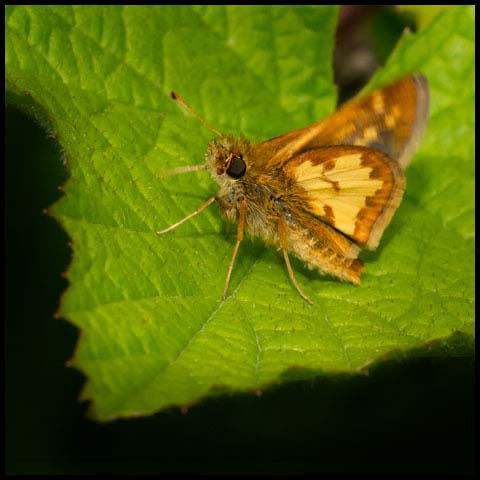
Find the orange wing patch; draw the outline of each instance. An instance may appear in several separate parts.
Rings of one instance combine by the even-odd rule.
[[[348,146],[335,146],[310,150],[296,156],[286,165],[287,174],[292,176],[296,181],[296,186],[303,190],[302,195],[305,200],[306,210],[346,235],[359,244],[371,249],[376,248],[383,233],[390,221],[401,200],[405,186],[405,180],[400,168],[396,163],[379,151],[364,147]]]
[[[269,151],[272,155],[268,162],[269,166],[286,163],[296,155],[309,149],[335,145],[356,145],[369,147],[381,151],[400,164],[403,169],[407,166],[421,139],[427,122],[429,105],[428,83],[426,78],[418,73],[403,78],[392,84],[375,91],[370,95],[354,99],[346,103],[330,116],[311,125],[263,142],[260,146]]]

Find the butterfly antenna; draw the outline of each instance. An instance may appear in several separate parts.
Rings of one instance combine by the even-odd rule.
[[[183,100],[181,96],[172,91],[171,93],[171,97],[178,102],[188,111],[192,114],[198,119],[211,131],[221,138],[224,136],[217,130],[208,123],[198,114]]]
[[[208,165],[204,164],[202,165],[184,166],[176,167],[174,168],[161,171],[160,175],[161,177],[165,177],[172,176],[178,174],[191,172],[205,170],[206,170]]]

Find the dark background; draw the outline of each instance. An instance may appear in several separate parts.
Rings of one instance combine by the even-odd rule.
[[[65,183],[67,173],[58,144],[34,122],[12,107],[6,109],[6,236],[7,244],[6,379],[6,468],[8,473],[46,473],[235,472],[381,472],[469,473],[473,471],[473,446],[474,364],[472,343],[460,335],[409,356],[395,355],[371,368],[366,376],[328,376],[305,382],[295,382],[268,390],[258,397],[252,394],[224,396],[205,401],[186,412],[172,409],[150,417],[98,424],[86,418],[87,405],[77,400],[85,379],[78,371],[65,366],[78,341],[78,330],[63,320],[54,318],[60,296],[68,284],[60,275],[67,269],[71,256],[68,237],[55,221],[41,211],[63,195],[57,187]],[[384,59],[408,20],[389,9],[357,6],[342,11],[335,61],[335,70],[342,100],[352,95],[367,81],[373,70]],[[389,41],[383,39],[381,48],[375,48],[375,38],[368,32],[378,23],[388,22]],[[354,63],[363,54],[365,61]]]

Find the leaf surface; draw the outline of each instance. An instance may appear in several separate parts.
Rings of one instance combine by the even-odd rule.
[[[407,351],[459,331],[473,335],[474,269],[474,8],[469,6],[448,8],[417,34],[405,34],[385,67],[372,80],[367,90],[416,70],[428,76],[431,89],[431,116],[424,141],[407,172],[407,193],[377,252],[361,254],[367,268],[359,288],[307,270],[298,262],[293,262],[298,280],[316,304],[308,306],[293,289],[279,253],[252,239],[242,242],[227,301],[220,300],[235,235],[225,236],[224,222],[214,206],[176,230],[160,237],[154,232],[182,218],[215,193],[217,187],[204,171],[163,179],[159,172],[168,167],[201,163],[211,133],[168,97],[174,89],[217,129],[259,141],[311,123],[334,111],[335,99],[331,60],[337,13],[336,7],[220,7],[7,6],[6,10],[6,84],[8,99],[31,113],[56,134],[68,160],[70,175],[63,199],[51,208],[74,242],[74,257],[68,272],[70,285],[62,300],[60,313],[82,330],[73,363],[89,377],[82,397],[93,401],[94,416],[99,419],[148,414],[173,405],[190,405],[206,396],[227,391],[252,391],[298,376],[308,378],[323,373],[354,372],[395,350]]]

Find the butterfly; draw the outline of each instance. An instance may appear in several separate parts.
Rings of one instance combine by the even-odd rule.
[[[288,254],[293,254],[309,268],[358,285],[365,266],[358,257],[361,249],[376,249],[384,232],[401,202],[406,184],[404,172],[421,140],[427,123],[429,106],[429,91],[427,78],[419,73],[405,77],[370,94],[347,102],[331,115],[313,124],[259,143],[252,143],[245,139],[222,134],[191,109],[180,96],[172,92],[171,96],[218,136],[208,144],[204,165],[173,168],[169,174],[208,170],[219,185],[219,191],[186,217],[157,233],[163,234],[179,226],[216,202],[227,221],[238,223],[236,241],[226,277],[223,298],[227,297],[229,284],[237,253],[245,232],[262,238],[267,244],[280,247],[291,281],[302,298],[311,304],[312,300],[303,292],[295,277]]]

